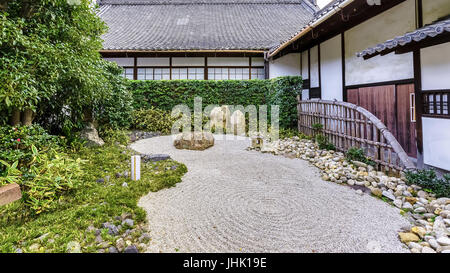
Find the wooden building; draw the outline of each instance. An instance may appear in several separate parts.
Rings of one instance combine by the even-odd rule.
[[[378,1],[356,0],[335,0],[318,12],[312,20],[288,40],[271,49],[268,55],[269,62],[274,63],[284,59],[296,60],[301,74],[306,81],[305,88],[302,94],[302,99],[312,99],[317,98],[350,102],[366,108],[386,124],[410,157],[417,158],[418,167],[426,165],[450,171],[450,115],[448,107],[448,98],[450,94],[450,30],[447,18],[450,14],[450,0],[384,0]]]
[[[104,47],[101,53],[106,59],[113,61],[124,68],[124,76],[130,79],[142,80],[199,79],[219,80],[224,79],[263,79],[293,72],[291,62],[272,67],[264,58],[269,49],[287,39],[312,19],[318,8],[311,0],[102,0],[98,1],[99,7],[98,15],[105,21],[109,28],[108,33],[103,36]]]

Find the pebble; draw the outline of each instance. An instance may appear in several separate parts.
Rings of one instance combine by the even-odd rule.
[[[433,249],[429,247],[426,247],[426,246],[422,248],[422,253],[435,253],[437,252]]]
[[[450,246],[450,239],[447,237],[440,237],[437,239],[437,243],[442,246]]]
[[[108,248],[108,253],[118,253],[118,251],[116,247],[112,246]]]
[[[124,226],[133,227],[134,225],[134,221],[131,219],[124,219],[126,220],[122,221],[122,226]]]

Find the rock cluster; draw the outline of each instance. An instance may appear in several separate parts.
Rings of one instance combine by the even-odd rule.
[[[139,140],[151,138],[162,135],[158,132],[153,132],[137,131],[133,131],[129,134],[130,142],[134,142]]]
[[[387,176],[385,173],[378,171],[373,167],[362,162],[355,161],[351,162],[347,161],[343,153],[319,149],[317,144],[313,141],[294,137],[294,138],[275,141],[270,143],[265,142],[263,147],[257,150],[278,155],[306,160],[321,170],[322,179],[328,181],[339,184],[351,186],[359,194],[369,193],[386,201],[401,210],[400,212],[410,220],[411,226],[399,233],[399,239],[408,246],[413,253],[450,253],[450,198],[436,198],[434,194],[425,191],[419,186],[406,184],[407,180],[403,174],[398,177]],[[250,146],[249,150],[256,150]]]

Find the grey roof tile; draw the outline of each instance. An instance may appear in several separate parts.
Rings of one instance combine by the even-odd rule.
[[[103,37],[104,41],[103,46],[105,50],[154,50],[158,51],[171,50],[266,50],[284,41],[313,18],[315,10],[301,0],[211,0],[207,1],[181,0],[102,0],[97,14],[108,24],[109,30]]]
[[[414,42],[418,42],[429,37],[434,37],[444,33],[445,32],[450,32],[450,19],[444,19],[446,20],[439,21],[416,30],[394,38],[386,41],[375,46],[366,49],[361,52],[357,53],[357,57],[363,57],[376,54],[386,50],[390,50]]]

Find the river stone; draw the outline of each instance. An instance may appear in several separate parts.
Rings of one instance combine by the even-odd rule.
[[[396,199],[395,197],[391,192],[387,191],[383,191],[382,194],[383,196],[391,200],[392,201]]]
[[[450,246],[450,239],[447,237],[441,237],[437,239],[437,242],[440,244],[438,245],[445,246]]]
[[[136,246],[135,245],[131,245],[131,246],[126,247],[124,251],[124,253],[139,253],[139,252]]]
[[[416,234],[408,232],[400,232],[399,235],[401,242],[406,243],[406,244],[410,242],[418,242],[420,239]]]
[[[429,247],[426,246],[422,248],[422,253],[436,253],[436,251]]]
[[[141,156],[143,161],[146,162],[154,162],[166,160],[170,159],[170,155],[164,154],[153,154],[151,155],[145,154]]]

